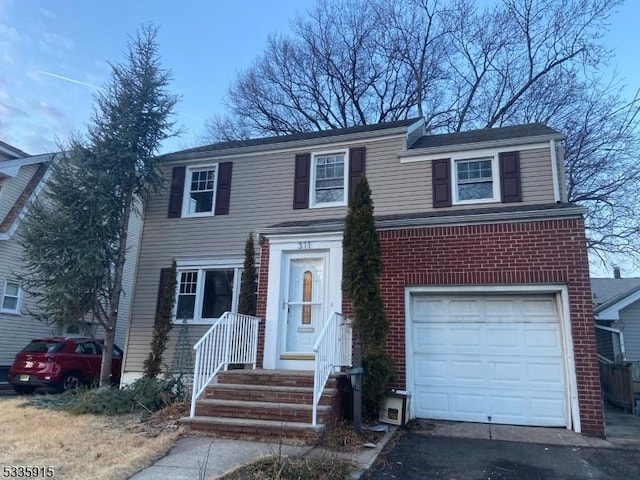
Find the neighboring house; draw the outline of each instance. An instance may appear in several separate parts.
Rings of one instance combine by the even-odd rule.
[[[53,154],[32,156],[0,141],[0,332],[0,380],[4,380],[16,353],[34,337],[61,335],[84,335],[92,332],[100,336],[102,332],[89,322],[81,328],[77,325],[55,326],[43,324],[32,317],[28,311],[35,306],[33,300],[24,292],[18,277],[22,272],[22,250],[17,240],[21,220],[28,211],[29,205],[45,184],[50,172],[49,165],[53,158]],[[130,312],[134,276],[141,221],[137,216],[130,226],[131,239],[130,243],[131,247],[124,278],[124,292],[119,315],[119,322],[115,340],[118,345],[123,346]]]
[[[425,135],[422,119],[211,145],[166,155],[162,159],[168,187],[149,199],[145,217],[123,378],[130,382],[141,375],[150,342],[162,276],[175,258],[178,267],[177,318],[166,363],[185,353],[174,346],[187,324],[189,349],[225,311],[236,311],[246,236],[254,231],[260,246],[257,316],[262,319],[258,340],[258,367],[291,372],[315,369],[313,345],[334,311],[348,315],[351,308],[342,294],[342,232],[349,196],[359,178],[366,173],[372,192],[384,266],[380,284],[390,328],[386,349],[395,362],[394,388],[410,392],[410,417],[562,427],[594,435],[603,435],[602,407],[591,306],[583,208],[567,203],[561,134],[539,123],[442,135]]]
[[[594,315],[598,329],[598,353],[610,360],[629,362],[636,364],[634,371],[636,379],[640,381],[640,278],[621,278],[620,269],[616,267],[614,271],[614,278],[591,278],[594,306]]]

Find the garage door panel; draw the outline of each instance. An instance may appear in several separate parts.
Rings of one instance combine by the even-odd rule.
[[[420,389],[416,390],[416,396],[419,400],[416,406],[418,418],[423,411],[431,418],[460,421],[487,422],[502,424],[536,425],[545,426],[563,426],[565,419],[565,403],[547,392],[528,391],[505,395],[502,391],[494,389],[487,390],[481,393],[471,393],[463,389],[441,388],[433,387],[424,390]]]
[[[478,324],[471,326],[457,324],[439,323],[428,324],[424,323],[415,326],[412,337],[413,349],[415,353],[445,353],[449,352],[473,354],[520,354],[525,351],[530,352],[537,356],[562,356],[558,325],[528,324]]]
[[[429,389],[430,390],[422,389],[417,389],[415,393],[415,407],[418,412],[430,412],[430,418],[439,418],[444,419],[450,411],[449,396],[446,392],[439,392]]]
[[[554,387],[564,389],[564,370],[563,365],[559,362],[555,362],[543,363],[542,361],[532,362],[527,363],[527,379],[529,384],[542,388],[549,388]]]
[[[532,388],[543,389],[554,388],[561,392],[564,388],[563,368],[559,359],[540,358],[533,356],[523,357],[517,360],[509,358],[502,360],[494,356],[484,355],[469,359],[461,359],[457,356],[451,354],[448,358],[436,354],[428,356],[414,356],[414,384],[419,385],[431,384],[437,380],[453,386],[475,387],[484,385],[490,382],[494,382],[504,388],[521,388],[526,385]]]
[[[521,302],[523,316],[527,319],[534,319],[534,321],[542,321],[546,320],[555,323],[557,320],[557,310],[555,300],[554,298],[539,298],[535,299],[525,298]]]
[[[483,422],[505,423],[528,425],[561,426],[566,425],[566,384],[559,322],[554,296],[469,296],[431,297],[427,295],[412,297],[412,328],[411,341],[413,349],[413,399],[418,417]]]
[[[539,325],[528,325],[523,329],[524,335],[524,346],[528,349],[535,349],[537,353],[545,355],[555,354],[559,356],[561,355],[561,347],[559,335],[559,325],[553,325],[546,326]]]

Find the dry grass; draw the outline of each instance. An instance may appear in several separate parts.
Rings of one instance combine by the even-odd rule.
[[[50,409],[38,409],[32,406],[20,407],[24,399],[0,399],[0,436],[3,446],[0,450],[0,465],[53,466],[56,478],[75,479],[103,479],[108,480],[125,479],[164,455],[179,436],[177,429],[161,429],[140,423],[136,416],[103,417],[92,415],[74,415]]]
[[[352,467],[348,462],[338,459],[321,459],[293,458],[273,456],[260,459],[248,465],[239,468],[218,478],[222,480],[298,480],[302,479],[309,480],[345,480],[350,478]]]
[[[360,451],[366,448],[363,444],[372,443],[376,444],[384,435],[384,433],[374,432],[368,431],[367,426],[363,426],[362,433],[358,435],[355,431],[352,424],[347,422],[340,422],[331,429],[328,429],[323,439],[322,445],[330,450],[352,452]]]

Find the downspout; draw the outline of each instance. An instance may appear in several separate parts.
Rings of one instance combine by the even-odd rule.
[[[551,165],[552,169],[553,185],[554,199],[556,203],[561,202],[561,199],[559,183],[560,181],[558,172],[557,153],[555,141],[556,140],[550,139]]]

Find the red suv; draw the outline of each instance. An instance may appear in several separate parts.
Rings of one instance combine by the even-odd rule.
[[[17,354],[9,371],[9,381],[18,393],[30,393],[39,387],[52,387],[59,391],[73,390],[81,385],[89,386],[98,382],[100,374],[103,341],[89,338],[73,338],[52,337],[34,339]],[[114,345],[112,368],[113,384],[119,384],[122,361],[122,350]]]

